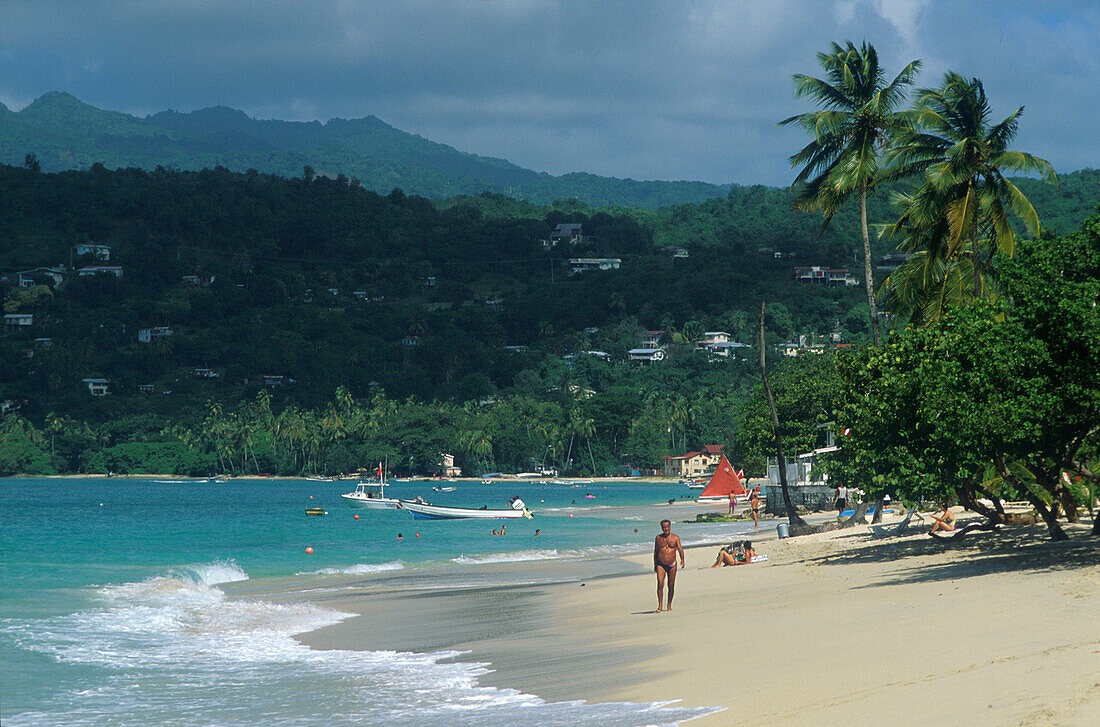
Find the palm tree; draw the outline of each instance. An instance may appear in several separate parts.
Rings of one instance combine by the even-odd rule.
[[[50,436],[50,451],[51,457],[55,455],[55,441],[57,434],[64,432],[66,425],[65,419],[61,416],[51,411],[47,415],[45,419],[45,430]]]
[[[578,417],[574,422],[576,434],[585,439],[590,458],[593,477],[597,473],[591,446],[591,438],[595,436],[596,430],[593,418]]]
[[[901,133],[887,156],[902,173],[923,173],[923,182],[914,192],[895,195],[894,202],[901,213],[898,222],[883,227],[882,233],[889,237],[903,236],[903,250],[926,253],[918,261],[907,266],[921,269],[921,276],[892,281],[890,290],[899,289],[904,299],[906,283],[934,290],[937,283],[951,278],[937,278],[936,267],[950,269],[957,260],[969,258],[971,270],[970,288],[974,298],[990,297],[989,261],[997,251],[1012,256],[1015,250],[1015,234],[1009,222],[1010,214],[1017,216],[1031,235],[1039,236],[1040,226],[1038,215],[1026,196],[1002,172],[1037,173],[1046,181],[1057,183],[1057,177],[1048,161],[1007,148],[1017,132],[1023,106],[998,123],[990,124],[991,110],[981,81],[950,71],[945,74],[941,88],[920,90],[913,126]]]
[[[865,286],[869,306],[874,346],[881,345],[874,289],[866,207],[867,195],[883,177],[880,173],[880,153],[906,126],[907,114],[897,110],[921,65],[919,60],[910,61],[889,84],[879,63],[875,47],[864,42],[858,49],[850,41],[843,47],[833,42],[830,52],[819,53],[817,57],[826,74],[825,80],[796,73],[796,97],[810,97],[822,109],[784,119],[779,125],[796,125],[811,133],[813,140],[790,158],[792,168],[802,166],[792,186],[796,191],[795,206],[806,211],[820,211],[825,215],[824,228],[839,208],[855,194],[859,198]]]

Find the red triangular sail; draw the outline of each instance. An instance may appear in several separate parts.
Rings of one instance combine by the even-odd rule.
[[[709,482],[700,495],[700,497],[728,497],[731,492],[737,495],[747,495],[741,479],[723,454],[715,471]]]

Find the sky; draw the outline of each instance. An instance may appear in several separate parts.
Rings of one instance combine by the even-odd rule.
[[[94,106],[142,116],[166,109],[185,111],[220,105],[241,109],[257,119],[322,120],[375,115],[393,126],[460,149],[555,174],[577,171],[635,179],[698,180],[719,183],[786,185],[794,178],[787,158],[808,140],[801,131],[774,125],[781,119],[813,109],[809,101],[794,99],[792,73],[818,74],[816,55],[834,41],[871,42],[891,77],[910,59],[924,61],[917,87],[934,87],[948,69],[982,79],[997,120],[1026,105],[1015,147],[1049,160],[1061,172],[1100,165],[1100,0],[1089,0],[568,0],[0,0],[0,102],[17,111],[47,91],[65,91]]]

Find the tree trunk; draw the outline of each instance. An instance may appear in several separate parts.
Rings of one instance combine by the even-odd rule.
[[[875,512],[872,518],[872,524],[879,524],[882,520],[882,513],[885,503],[884,496],[880,496],[876,501],[875,508]]]
[[[871,253],[869,238],[866,201],[867,189],[866,182],[863,182],[860,194],[860,214],[864,270],[864,280],[868,302],[874,347],[881,347],[881,342],[877,305],[875,300]]]
[[[1079,515],[1076,500],[1072,492],[1064,486],[1061,488],[1060,499],[1068,521],[1069,523],[1079,523]]]
[[[969,510],[976,512],[985,517],[992,523],[998,523],[1002,524],[1006,522],[1005,514],[999,498],[984,490],[969,483],[964,483],[959,490],[960,498],[964,506]],[[991,509],[981,504],[976,497],[976,492],[987,496],[993,503],[995,509]]]
[[[794,531],[811,527],[797,514],[790,497],[785,466],[785,458],[777,413],[774,399],[766,373],[765,354],[764,324],[765,304],[762,302],[760,324],[760,366],[764,389],[771,416],[775,440],[782,494],[790,527]]]
[[[1053,508],[1048,508],[1043,500],[1033,493],[1016,475],[1011,472],[1005,463],[1003,456],[997,455],[995,459],[995,467],[1001,476],[1024,494],[1026,498],[1042,516],[1048,527],[1051,539],[1056,541],[1068,540],[1068,537],[1058,522]],[[1057,503],[1056,497],[1053,502]]]
[[[838,529],[845,529],[853,527],[858,524],[866,524],[865,516],[869,506],[867,502],[861,502],[855,509],[852,515],[838,524]]]

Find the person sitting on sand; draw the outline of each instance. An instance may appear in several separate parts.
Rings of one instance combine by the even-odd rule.
[[[751,541],[745,541],[726,546],[719,551],[715,562],[711,567],[742,565],[751,563],[756,554],[752,547]]]
[[[939,531],[950,532],[955,530],[955,517],[949,508],[946,502],[940,504],[942,509],[940,514],[931,516],[935,522],[929,533],[931,535]]]

